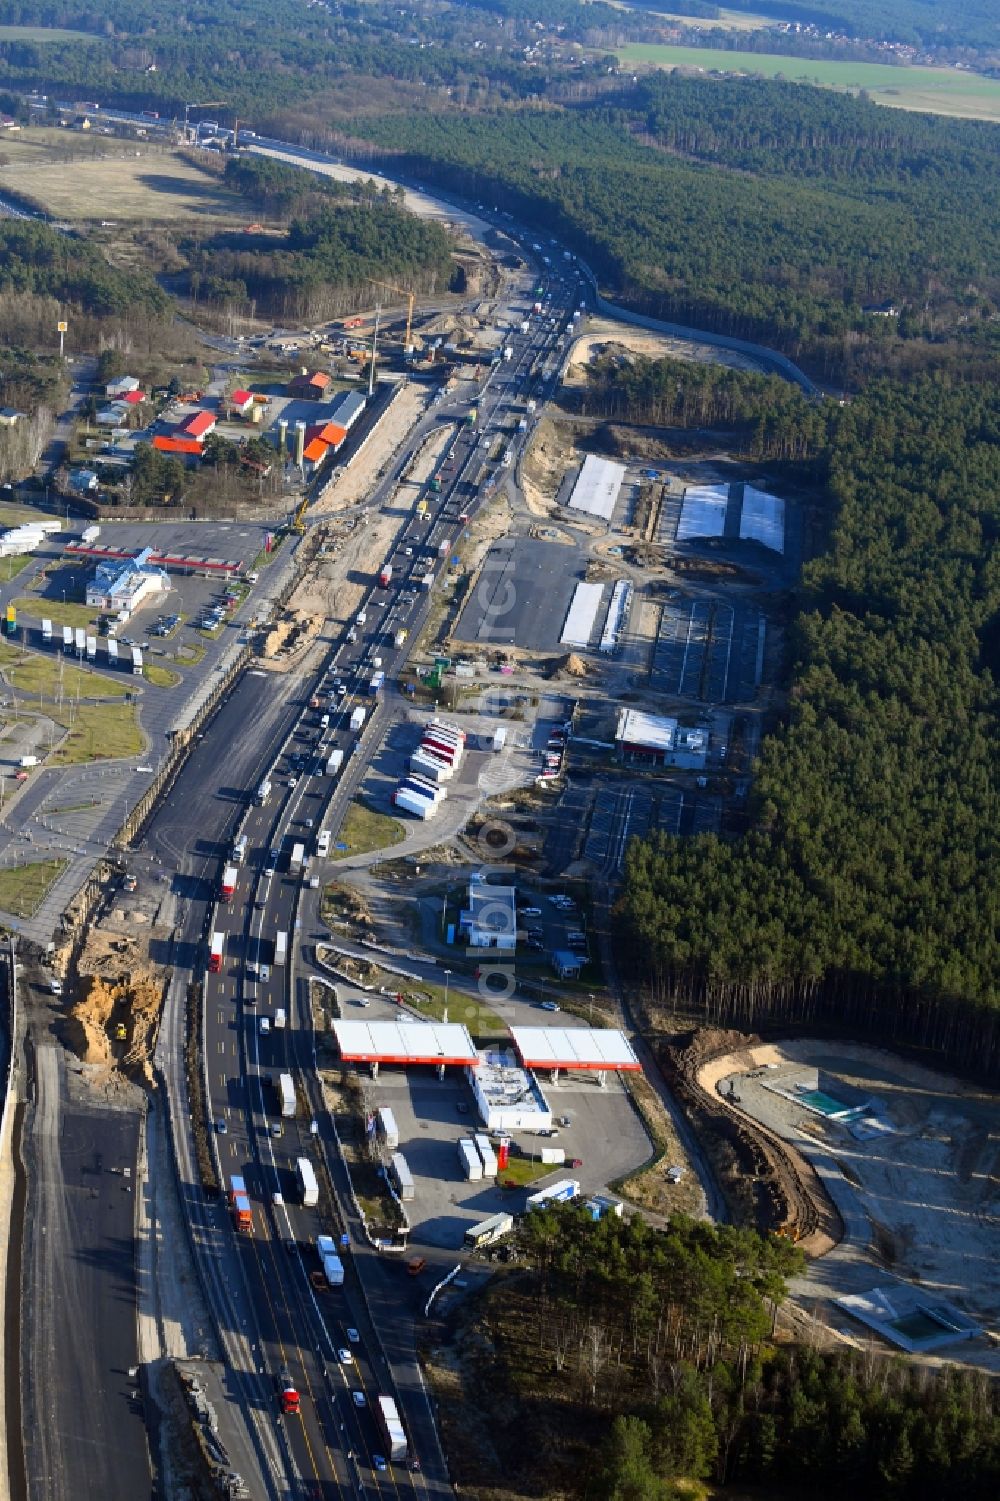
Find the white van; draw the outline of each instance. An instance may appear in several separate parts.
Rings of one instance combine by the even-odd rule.
[[[284,1029],[286,1025],[286,1014],[284,1009],[279,1008],[275,1010],[274,1021],[274,1025],[276,1029]]]

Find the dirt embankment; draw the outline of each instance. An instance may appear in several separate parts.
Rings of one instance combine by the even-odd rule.
[[[167,980],[166,971],[148,962],[146,946],[129,937],[93,930],[78,962],[75,995],[67,1013],[63,1040],[87,1064],[103,1066],[110,1070],[119,1069],[147,1079]]]
[[[658,1057],[666,1078],[702,1141],[734,1220],[765,1232],[778,1233],[798,1243],[809,1257],[822,1256],[843,1237],[843,1225],[812,1167],[788,1145],[726,1103],[714,1090],[719,1079],[734,1071],[751,1069],[760,1055],[761,1039],[752,1034],[703,1028],[658,1049]]]

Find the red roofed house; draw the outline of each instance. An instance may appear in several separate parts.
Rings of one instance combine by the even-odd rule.
[[[190,455],[201,457],[203,450],[203,443],[196,438],[179,435],[156,435],[152,440],[152,446],[157,450],[164,453]]]
[[[200,410],[180,424],[180,430],[185,436],[195,439],[204,439],[216,426],[217,418],[214,413],[204,410]]]
[[[254,394],[246,390],[237,390],[229,397],[228,404],[231,415],[245,417],[252,411],[254,403]]]
[[[288,384],[287,390],[289,395],[315,400],[323,399],[333,382],[331,376],[325,372],[315,371],[294,377]]]
[[[126,393],[118,399],[123,403],[130,405],[137,405],[146,399],[144,392],[140,390],[134,390]]]

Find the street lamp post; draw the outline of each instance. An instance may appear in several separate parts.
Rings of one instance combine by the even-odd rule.
[[[450,978],[452,971],[444,968],[443,973],[445,980],[445,989],[444,1012],[443,1019],[444,1023],[448,1023],[448,1006],[449,984]]]

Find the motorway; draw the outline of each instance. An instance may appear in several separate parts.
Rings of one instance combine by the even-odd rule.
[[[511,356],[433,401],[367,503],[399,513],[397,542],[389,554],[371,558],[373,582],[354,620],[330,646],[313,679],[250,673],[216,717],[151,826],[137,858],[176,870],[176,967],[201,972],[212,933],[224,934],[222,967],[204,979],[204,1063],[220,1178],[244,1177],[252,1201],[253,1233],[241,1234],[230,1223],[226,1200],[207,1201],[195,1183],[183,1188],[206,1283],[234,1370],[234,1386],[276,1495],[326,1497],[451,1496],[451,1487],[413,1349],[413,1286],[401,1266],[367,1246],[316,1078],[307,970],[300,947],[320,932],[317,834],[325,828],[335,840],[344,813],[383,734],[406,706],[393,690],[372,694],[371,673],[382,670],[390,686],[431,607],[433,590],[421,583],[453,551],[467,520],[510,474],[528,398],[542,396],[539,367],[560,349],[579,290],[574,276],[526,273],[509,287],[502,319]],[[430,433],[445,423],[452,433],[412,508],[394,499],[397,482]],[[345,1287],[317,1291],[309,1275],[320,1269],[314,1241],[321,1230],[349,1236]],[[388,1450],[372,1413],[380,1393],[396,1399],[410,1441],[408,1461],[381,1467]],[[301,1205],[294,1164],[300,1156],[312,1159],[322,1186],[329,1172],[336,1199],[324,1214]],[[302,1398],[301,1415],[281,1417],[273,1379],[286,1366]],[[231,901],[219,898],[219,876],[238,835],[247,839]],[[276,1085],[282,1071],[292,1072],[298,1091],[298,1115],[281,1123]],[[374,581],[386,561],[394,569],[387,588]],[[344,753],[339,774],[325,771],[334,750]],[[309,851],[305,867],[289,859],[297,843]],[[288,960],[282,964],[277,935],[287,937]],[[363,727],[350,728],[356,709],[365,709]],[[508,462],[487,462],[498,451]]]

